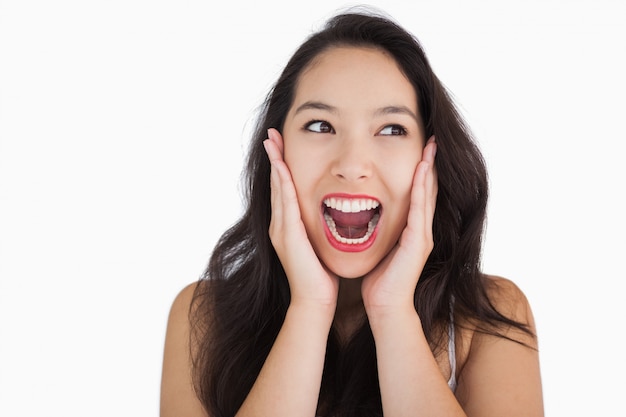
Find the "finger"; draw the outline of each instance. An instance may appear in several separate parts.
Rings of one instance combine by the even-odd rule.
[[[429,163],[423,160],[417,165],[413,180],[410,197],[409,209],[406,228],[402,235],[402,243],[411,246],[418,244],[423,234],[425,211],[425,198],[426,188],[425,186],[427,173],[429,169]]]
[[[426,227],[430,238],[432,239],[432,227],[436,205],[436,201],[438,189],[437,174],[435,162],[435,158],[437,149],[437,145],[434,136],[430,138],[433,142],[428,145],[430,146],[428,158],[430,166],[425,179],[425,211],[426,215],[425,220],[426,221],[425,226]]]
[[[281,158],[284,154],[284,142],[282,136],[278,130],[274,128],[269,128],[267,132],[268,134],[268,138],[274,142],[277,146],[280,152],[281,156]]]
[[[290,172],[284,161],[279,146],[283,143],[279,133],[272,129],[272,137],[265,141],[264,144],[272,165],[272,170],[276,176],[274,183],[279,190],[276,194],[275,205],[276,210],[280,204],[281,208],[280,215],[283,216],[286,222],[291,222],[300,220],[300,215],[296,191]]]
[[[433,222],[437,191],[437,178],[434,160],[436,155],[437,145],[434,136],[431,136],[427,142],[422,155],[422,159],[416,168],[411,191],[411,196],[409,213],[408,218],[406,243],[417,244],[421,241],[432,242],[432,226]]]
[[[423,210],[424,206],[425,198],[428,193],[432,191],[431,187],[428,186],[432,184],[432,178],[429,178],[429,175],[432,171],[434,167],[434,158],[436,151],[436,145],[434,136],[431,136],[427,142],[422,154],[422,159],[418,164],[414,175],[411,193],[411,206],[417,210]]]
[[[279,145],[276,140],[271,137],[274,135],[270,135],[270,137],[263,142],[264,146],[270,162],[279,161],[283,161],[283,156],[282,151]],[[282,141],[279,142],[282,144]]]
[[[276,129],[269,129],[268,133],[270,137],[263,142],[267,153],[271,163],[279,175],[281,187],[287,184],[293,185],[291,175],[287,166],[283,158],[282,148],[283,144],[282,138]]]
[[[270,197],[272,212],[270,227],[270,233],[274,230],[278,229],[279,231],[282,226],[282,202],[280,178],[273,162],[272,161],[276,158],[275,154],[276,150],[270,140],[265,140],[263,144],[270,160],[271,167],[270,176]]]
[[[424,160],[432,164],[434,161],[437,146],[434,134],[428,140],[425,146],[423,151],[422,160]]]

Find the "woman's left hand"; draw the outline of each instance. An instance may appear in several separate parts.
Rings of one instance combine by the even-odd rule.
[[[436,148],[435,140],[432,136],[424,149],[422,159],[417,166],[413,180],[407,224],[396,245],[377,267],[364,277],[361,289],[363,300],[368,316],[380,313],[386,314],[390,312],[410,309],[414,311],[414,294],[416,286],[426,261],[434,246],[432,229],[437,193],[437,176],[434,163]]]

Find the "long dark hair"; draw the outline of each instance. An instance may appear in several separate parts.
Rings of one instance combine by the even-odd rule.
[[[417,92],[419,111],[425,126],[426,138],[435,135],[438,145],[436,163],[439,187],[433,228],[434,248],[420,277],[415,293],[415,305],[428,340],[434,352],[444,347],[445,330],[450,321],[450,300],[454,298],[454,310],[459,322],[476,322],[480,330],[496,334],[502,326],[511,325],[527,331],[524,325],[510,320],[496,311],[487,297],[485,278],[480,269],[481,242],[486,212],[488,185],[485,163],[467,128],[445,88],[434,74],[422,48],[414,37],[389,18],[367,13],[345,13],[330,19],[323,29],[309,37],[293,55],[267,98],[250,144],[245,175],[245,212],[239,221],[224,233],[216,246],[206,270],[196,289],[191,312],[194,387],[198,396],[211,417],[231,417],[237,412],[253,385],[282,325],[290,300],[288,281],[268,236],[271,213],[270,198],[270,165],[262,144],[271,126],[282,130],[285,118],[292,103],[299,75],[321,52],[336,46],[374,47],[384,50],[392,55]],[[325,415],[381,416],[382,412],[373,335],[366,321],[348,343],[342,346],[332,330],[329,337],[319,407]]]

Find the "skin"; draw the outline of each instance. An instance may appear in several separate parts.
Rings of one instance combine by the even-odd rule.
[[[432,226],[437,190],[435,166],[436,138],[425,139],[415,92],[392,58],[378,49],[345,47],[330,49],[319,56],[300,76],[293,104],[287,116],[283,132],[271,128],[264,144],[272,166],[271,179],[272,219],[268,233],[287,274],[291,292],[291,303],[276,341],[252,389],[236,416],[271,416],[315,415],[329,330],[334,323],[347,338],[361,318],[367,316],[374,336],[384,416],[543,416],[538,351],[511,341],[475,332],[472,323],[462,323],[457,332],[457,376],[459,384],[455,395],[447,385],[450,369],[446,354],[435,358],[427,342],[413,304],[413,292],[433,245]],[[179,294],[172,308],[166,339],[162,386],[161,415],[205,415],[191,390],[187,316],[193,285]],[[383,209],[375,242],[362,252],[344,252],[331,245],[324,231],[324,223],[320,214],[322,199],[331,192],[373,196],[381,202]],[[487,292],[500,312],[535,327],[525,296],[508,280],[493,277]],[[511,330],[504,333],[534,348],[537,342],[527,335]]]

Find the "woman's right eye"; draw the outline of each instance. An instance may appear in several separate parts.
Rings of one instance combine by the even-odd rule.
[[[314,121],[307,123],[304,127],[306,130],[317,133],[334,133],[334,129],[333,128],[328,122],[322,121]]]

